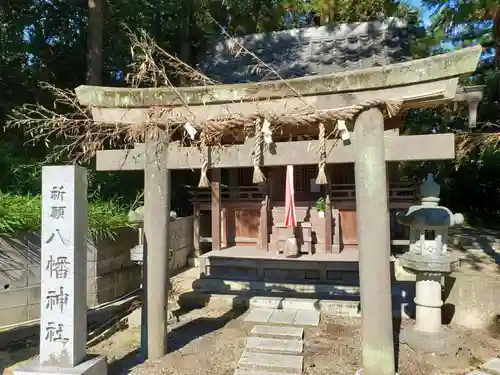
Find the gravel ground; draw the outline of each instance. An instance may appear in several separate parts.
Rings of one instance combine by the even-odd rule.
[[[244,322],[239,317],[240,313],[228,310],[219,310],[201,309],[192,311],[180,317],[180,322],[171,326],[167,347],[169,352],[163,359],[139,364],[137,355],[140,337],[140,329],[129,329],[116,333],[110,338],[93,347],[89,351],[97,354],[106,355],[110,364],[109,375],[128,374],[134,375],[165,374],[185,375],[192,374],[231,375],[234,371],[234,366],[241,354],[245,345],[245,339],[253,324]]]
[[[225,310],[214,310],[206,308],[188,312],[180,316],[180,321],[169,328],[168,346],[169,352],[163,359],[140,363],[138,352],[140,340],[140,330],[136,328],[128,328],[118,332],[88,349],[89,353],[105,355],[110,363],[108,375],[150,375],[161,374],[184,375],[232,375],[236,364],[245,346],[245,339],[254,324],[245,322],[239,312]],[[361,366],[360,331],[360,319],[336,318],[323,318],[320,327],[305,329],[304,374],[309,375],[353,375]],[[491,358],[496,357],[500,350],[500,341],[484,331],[469,331],[454,327],[453,331],[456,335],[461,348],[454,358],[428,356],[424,357],[418,355],[406,345],[401,345],[399,349],[399,375],[462,375]],[[37,353],[35,347],[19,348],[9,353],[0,351],[0,369],[2,369],[2,358],[9,356],[12,364],[13,355],[23,360]],[[5,373],[9,375],[16,366],[11,366]],[[403,327],[412,323],[404,321]]]
[[[360,319],[336,318],[322,319],[320,327],[306,330],[304,371],[306,375],[353,375],[361,366]],[[398,373],[402,375],[461,375],[475,368],[487,360],[496,356],[500,347],[500,341],[490,337],[484,332],[473,332],[464,330],[454,326],[453,330],[461,347],[454,358],[430,356],[432,355],[421,356],[406,345],[399,345]],[[400,324],[404,327],[412,324],[410,320]]]
[[[149,361],[139,364],[137,355],[140,333],[138,329],[129,329],[117,333],[110,338],[91,348],[92,352],[108,356],[110,364],[110,375],[126,374],[139,375],[170,374],[180,375],[189,374],[231,375],[245,345],[245,339],[253,324],[243,322],[243,317],[234,311],[201,309],[192,311],[182,316],[180,322],[173,327],[169,336],[169,354],[157,361]],[[306,329],[304,360],[305,375],[353,375],[361,366],[360,331],[360,319],[327,318],[322,320],[320,327]],[[456,327],[452,329],[457,335],[461,348],[456,356],[452,358],[442,357],[420,356],[404,344],[399,347],[399,375],[462,375],[487,360],[496,356],[500,349],[500,341],[483,332],[471,332]],[[404,326],[412,323],[407,321]]]

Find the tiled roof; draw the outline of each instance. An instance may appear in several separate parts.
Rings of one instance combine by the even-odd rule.
[[[411,29],[405,20],[394,18],[388,18],[379,21],[304,28],[232,38],[219,42],[209,53],[200,67],[207,76],[221,83],[241,83],[275,79],[278,77],[260,63],[248,53],[238,51],[242,45],[257,56],[263,62],[274,69],[282,78],[291,78],[330,73],[380,66],[411,60],[410,47]]]

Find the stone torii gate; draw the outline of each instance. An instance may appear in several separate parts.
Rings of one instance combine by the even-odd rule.
[[[364,375],[393,375],[395,370],[391,312],[390,241],[388,213],[386,161],[454,159],[454,134],[440,134],[413,136],[385,136],[384,131],[388,126],[382,113],[390,101],[397,101],[399,111],[417,107],[430,107],[453,101],[467,101],[471,103],[471,125],[475,124],[475,110],[481,97],[481,88],[465,89],[458,88],[458,77],[475,71],[481,52],[481,47],[473,47],[442,55],[380,67],[296,79],[245,84],[207,86],[203,87],[132,89],[80,86],[76,91],[80,104],[91,107],[94,121],[139,126],[153,121],[159,128],[178,127],[187,122],[196,127],[199,133],[219,132],[223,139],[230,132],[237,141],[215,148],[207,147],[200,149],[179,138],[161,139],[147,134],[145,143],[128,150],[106,150],[97,152],[97,169],[110,171],[145,169],[145,228],[148,353],[150,359],[165,355],[166,293],[158,293],[152,284],[167,285],[167,257],[169,201],[169,171],[173,169],[201,169],[204,174],[207,167],[213,170],[212,190],[214,198],[213,215],[220,215],[220,168],[252,166],[256,169],[267,166],[316,164],[320,158],[327,163],[355,162],[356,203],[358,231],[361,309],[371,313],[362,315],[362,347]],[[247,126],[259,118],[265,118],[283,129],[293,121],[321,126],[314,118],[331,119],[324,122],[329,125],[344,117],[351,132],[350,144],[339,144],[334,140],[276,142],[273,152],[263,149],[259,128],[247,134]],[[215,247],[220,246],[220,226],[212,234]],[[262,154],[257,161],[253,153],[260,148]],[[151,113],[152,107],[168,109]],[[321,146],[325,152],[318,157]]]

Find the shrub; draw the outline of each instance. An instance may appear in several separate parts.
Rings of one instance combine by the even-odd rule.
[[[316,208],[318,212],[324,212],[325,210],[325,199],[322,197],[320,197],[316,202]]]
[[[10,234],[19,232],[38,231],[41,229],[41,198],[39,195],[25,196],[10,194],[0,194],[0,235]],[[89,202],[88,212],[89,232],[94,239],[113,238],[117,229],[125,227],[135,227],[135,225],[127,221],[128,208],[113,201],[105,202],[101,201]]]

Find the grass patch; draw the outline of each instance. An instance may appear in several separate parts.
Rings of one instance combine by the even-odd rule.
[[[10,194],[0,194],[0,235],[7,235],[20,232],[39,231],[41,228],[41,198],[39,195],[29,196],[25,196]],[[89,202],[88,211],[89,231],[93,239],[113,238],[118,229],[126,227],[135,227],[136,225],[129,222],[127,217],[128,211],[128,207],[120,204],[115,201],[102,202],[102,201]]]

